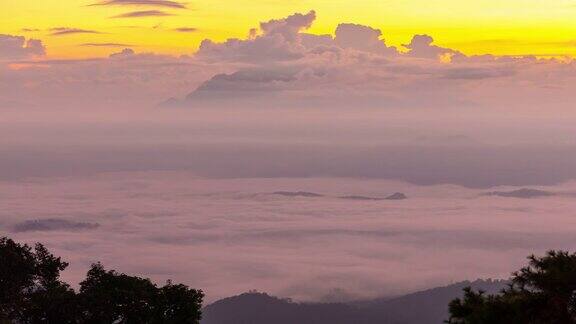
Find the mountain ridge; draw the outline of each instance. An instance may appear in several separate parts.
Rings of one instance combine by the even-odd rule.
[[[448,318],[448,304],[451,300],[462,296],[464,288],[469,286],[476,290],[481,290],[490,293],[497,293],[507,286],[507,280],[479,280],[471,281],[464,281],[445,286],[428,289],[396,297],[387,297],[341,303],[300,303],[258,292],[251,292],[231,297],[225,298],[204,307],[202,324],[439,324]]]

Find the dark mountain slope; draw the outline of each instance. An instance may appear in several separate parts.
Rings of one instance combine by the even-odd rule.
[[[300,304],[270,296],[262,293],[247,293],[241,295],[224,299],[216,302],[206,307],[203,312],[203,319],[202,324],[317,324],[328,323],[332,324],[369,323],[362,310],[357,307],[343,304]]]
[[[429,324],[441,324],[447,317],[447,304],[453,299],[462,295],[462,289],[468,286],[492,293],[498,292],[506,286],[506,281],[478,280],[474,282],[462,282],[448,286],[436,288],[399,297],[377,299],[346,304],[340,303],[325,304],[317,303],[296,303],[289,300],[281,299],[261,293],[248,293],[233,297],[223,299],[205,307],[202,324]]]
[[[369,311],[373,317],[379,320],[379,323],[400,324],[439,324],[448,318],[448,303],[455,298],[463,296],[462,292],[464,288],[469,286],[476,290],[486,291],[488,293],[499,293],[506,285],[506,281],[500,280],[477,280],[473,282],[467,281],[461,282],[444,287],[440,287],[418,292],[399,297],[388,299],[377,299],[359,304],[360,307]]]

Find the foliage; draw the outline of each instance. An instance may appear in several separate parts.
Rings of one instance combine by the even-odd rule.
[[[497,295],[486,295],[482,292],[476,292],[466,288],[464,298],[453,300],[449,306],[451,316],[447,323],[454,324],[496,324],[503,323],[542,324],[565,324],[576,323],[576,254],[560,251],[550,251],[543,257],[529,256],[529,265],[512,274],[510,286]]]
[[[191,289],[181,284],[176,285],[169,281],[164,287],[158,287],[149,280],[104,269],[100,263],[93,264],[86,277],[80,284],[80,290],[77,294],[69,285],[60,280],[60,273],[66,269],[68,264],[52,254],[41,244],[36,244],[34,249],[25,244],[19,244],[8,238],[0,238],[0,323],[16,323],[27,324],[54,323],[61,324],[90,323],[99,324],[110,323],[129,324],[133,323],[168,324],[196,324],[200,322],[202,301],[204,296],[202,291]]]

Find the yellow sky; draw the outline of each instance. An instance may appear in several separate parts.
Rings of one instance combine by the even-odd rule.
[[[184,1],[189,9],[173,9],[136,6],[88,6],[99,0],[0,0],[0,33],[18,35],[41,39],[47,47],[49,58],[70,58],[103,56],[119,50],[115,48],[80,46],[85,43],[119,43],[131,45],[137,52],[151,52],[174,54],[192,54],[203,38],[221,40],[231,37],[245,37],[249,29],[257,26],[258,22],[272,18],[280,18],[295,12],[317,11],[318,18],[310,32],[317,33],[332,33],[339,22],[351,22],[368,25],[382,30],[389,44],[398,45],[408,42],[412,34],[423,33],[432,35],[438,45],[452,47],[470,54],[492,53],[497,54],[576,55],[576,0],[326,0],[206,0]],[[144,10],[160,10],[174,15],[162,17],[110,18],[117,15]],[[59,27],[75,28],[100,32],[52,36],[50,29]],[[184,33],[173,30],[181,27],[198,28],[196,32]]]

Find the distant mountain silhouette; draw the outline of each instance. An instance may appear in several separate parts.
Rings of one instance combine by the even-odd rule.
[[[404,193],[397,192],[385,198],[387,200],[404,200],[408,198]]]
[[[371,323],[367,321],[361,309],[350,305],[340,304],[305,304],[295,303],[288,300],[281,299],[262,293],[248,293],[224,299],[216,302],[204,308],[202,324],[319,324],[323,323],[330,324]]]
[[[385,298],[347,303],[296,303],[286,299],[282,299],[262,293],[248,293],[220,300],[204,308],[202,324],[441,324],[448,316],[448,304],[453,298],[461,297],[463,288],[470,286],[477,290],[481,290],[491,293],[497,293],[506,286],[506,281],[500,280],[478,280],[473,282],[466,281],[443,287],[436,288],[393,298]]]
[[[364,201],[372,201],[393,200],[403,200],[409,198],[404,194],[398,192],[384,198],[373,197],[357,195],[353,195],[338,197],[341,199],[355,200]]]
[[[377,201],[386,200],[383,198],[370,197],[364,196],[355,195],[352,195],[348,196],[343,196],[338,198],[343,199],[352,200],[367,201]]]
[[[392,200],[403,200],[409,198],[403,193],[397,192],[393,194],[384,198],[372,197],[357,195],[352,195],[337,197],[343,199],[365,201],[369,201]],[[318,193],[302,191],[277,191],[272,193],[272,195],[276,195],[288,197],[296,197],[317,198],[324,197],[326,196]]]
[[[557,195],[556,193],[540,190],[534,189],[524,188],[519,190],[507,191],[499,191],[489,192],[482,195],[487,196],[494,196],[514,198],[524,198],[524,199],[544,197],[548,197]]]
[[[278,195],[290,197],[305,197],[312,198],[319,197],[323,197],[323,195],[311,192],[299,191],[294,192],[286,191],[278,191],[273,193],[274,195]]]
[[[476,290],[480,290],[494,294],[499,292],[506,287],[507,281],[503,280],[477,280],[473,282],[465,281],[443,287],[439,287],[394,298],[386,298],[378,299],[358,304],[363,308],[368,309],[380,324],[440,324],[448,318],[448,304],[452,299],[463,296],[463,289],[469,286]]]

